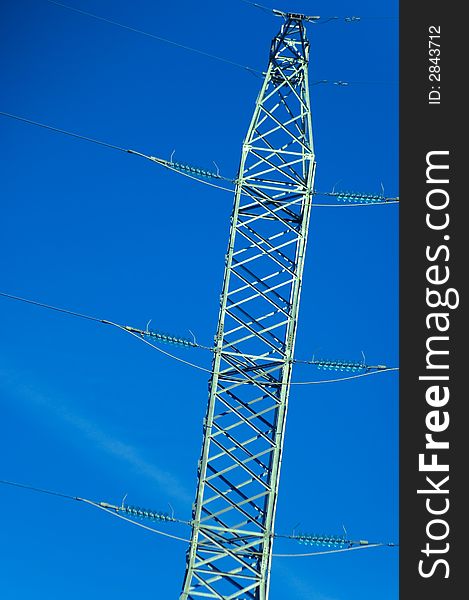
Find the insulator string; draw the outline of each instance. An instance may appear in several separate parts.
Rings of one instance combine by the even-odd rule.
[[[150,330],[145,330],[112,322],[106,319],[102,319],[92,316],[3,292],[0,292],[0,296],[9,299],[26,303],[50,310],[115,327],[131,335],[157,351],[179,362],[212,375],[213,371],[174,355],[152,344],[147,338],[181,346],[205,349],[213,352],[215,348],[202,345],[190,340]],[[326,380],[291,382],[290,385],[309,385],[344,381],[381,372],[398,370],[398,368],[389,368],[384,365],[370,366],[355,362],[339,361],[327,361],[319,360],[305,361],[296,359],[292,362],[314,365],[321,369],[341,371],[355,371],[367,369],[367,372],[336,379]],[[236,378],[223,378],[223,381],[228,382],[248,384],[249,381]],[[280,382],[266,382],[256,381],[257,385],[276,386],[287,385]],[[372,371],[369,369],[377,369]]]
[[[202,168],[183,163],[177,163],[153,156],[131,149],[118,146],[110,143],[46,124],[24,117],[7,112],[0,111],[0,115],[9,118],[84,141],[130,154],[142,157],[178,174],[208,186],[233,194],[236,188],[223,186],[209,181],[209,179],[221,180],[236,185],[237,180],[233,178],[225,177]],[[389,198],[382,196],[377,196],[382,200],[372,202],[369,200],[375,196],[363,194],[355,194],[356,197],[361,197],[365,201],[359,202],[350,200],[348,204],[312,203],[312,208],[323,207],[347,207],[370,206],[398,203],[398,198]],[[332,192],[327,192],[313,191],[313,195],[334,196],[338,196],[338,193]],[[241,195],[251,198],[253,197],[241,191]],[[342,194],[341,198],[347,198],[347,194]],[[302,203],[299,200],[297,204]]]
[[[176,518],[165,513],[124,504],[120,506],[110,504],[106,502],[97,502],[92,500],[26,484],[0,479],[0,484],[28,490],[38,493],[55,496],[84,503],[146,530],[174,540],[189,542],[186,538],[167,533],[133,520],[126,515],[142,519],[172,523],[178,523],[192,527],[194,522]],[[310,545],[336,546],[340,544],[348,544],[348,548],[341,548],[342,550],[382,546],[397,547],[397,544],[376,542],[371,543],[366,540],[347,540],[339,536],[329,536],[323,535],[319,536],[307,534],[290,535],[280,534],[272,534],[272,538],[291,540],[307,544],[311,541]],[[338,550],[297,554],[274,554],[274,556],[308,556],[336,552]]]

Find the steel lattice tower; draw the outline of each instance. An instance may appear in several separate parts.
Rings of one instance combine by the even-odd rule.
[[[308,83],[309,44],[306,39],[302,15],[282,14],[285,22],[272,42],[268,67],[243,146],[236,189],[217,330],[207,413],[205,418],[203,447],[198,469],[198,484],[193,511],[193,526],[181,599],[211,598],[239,600],[266,600],[268,596],[273,537],[281,461],[304,262],[310,216],[315,168]]]

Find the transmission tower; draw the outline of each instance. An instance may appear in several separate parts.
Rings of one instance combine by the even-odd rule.
[[[198,469],[198,484],[193,510],[193,525],[181,600],[208,598],[240,600],[267,600],[277,497],[304,262],[310,216],[315,168],[308,83],[309,44],[306,38],[302,15],[278,13],[285,22],[272,42],[268,67],[243,146],[236,188],[219,314],[207,411],[203,426],[204,438]]]

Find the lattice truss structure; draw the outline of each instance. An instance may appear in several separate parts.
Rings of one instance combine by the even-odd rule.
[[[268,596],[275,513],[304,261],[310,215],[315,168],[307,72],[309,51],[301,16],[289,14],[272,42],[269,64],[242,151],[227,254],[207,413],[205,418],[203,447],[198,469],[198,485],[193,511],[193,525],[181,600],[204,598],[248,600],[266,600]]]

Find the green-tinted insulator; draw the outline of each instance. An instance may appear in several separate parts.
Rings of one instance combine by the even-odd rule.
[[[160,513],[146,509],[143,509],[139,507],[129,506],[124,506],[119,509],[136,518],[143,518],[152,520],[165,521],[175,521],[174,517],[171,517],[165,513]]]
[[[344,536],[337,536],[315,535],[309,535],[301,534],[296,537],[298,543],[312,546],[321,547],[342,547],[348,543]]]
[[[339,201],[354,203],[363,203],[365,204],[370,203],[381,202],[386,199],[379,195],[367,194],[360,194],[345,192],[342,192],[334,194]]]
[[[201,168],[176,162],[167,163],[177,170],[195,174],[202,177],[218,179],[221,178],[219,174],[211,172]]]
[[[153,331],[144,331],[144,335],[155,339],[159,341],[169,343],[181,345],[188,347],[195,347],[196,345],[195,343],[189,340],[168,335]]]
[[[338,361],[323,361],[319,360],[312,363],[319,369],[353,372],[360,370],[367,368],[363,363],[355,363],[337,360]]]

